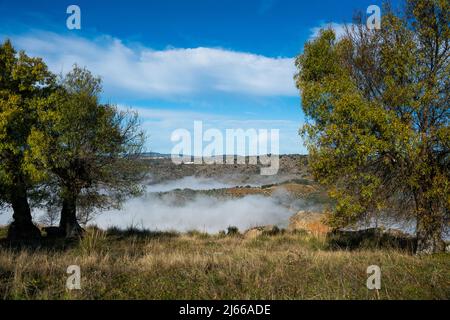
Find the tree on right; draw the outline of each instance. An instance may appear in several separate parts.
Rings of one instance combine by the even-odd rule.
[[[443,233],[448,226],[450,215],[449,113],[450,71],[450,3],[446,0],[408,0],[401,11],[394,11],[387,3],[384,7],[380,29],[369,29],[365,23],[365,17],[358,15],[354,24],[347,26],[345,34],[340,39],[332,29],[323,29],[318,37],[305,44],[304,52],[296,58],[297,73],[295,79],[302,96],[302,107],[308,121],[300,130],[310,153],[310,166],[317,180],[328,187],[335,204],[331,211],[329,222],[335,228],[347,227],[382,216],[403,220],[412,220],[416,222],[417,253],[433,253],[445,251]]]

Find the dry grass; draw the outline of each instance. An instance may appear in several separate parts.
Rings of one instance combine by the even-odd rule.
[[[115,231],[108,234],[97,230],[90,230],[87,237],[78,244],[67,247],[43,247],[35,249],[0,249],[0,297],[4,299],[446,299],[450,298],[450,255],[418,257],[397,251],[388,250],[332,251],[326,249],[324,240],[301,233],[279,235],[271,237],[264,236],[254,239],[245,239],[239,236],[211,236],[194,232],[187,234],[139,232],[134,231],[124,232]],[[82,291],[66,291],[65,286],[67,277],[66,270],[69,265],[81,266]],[[366,288],[367,266],[376,264],[382,268],[382,290],[370,291]]]

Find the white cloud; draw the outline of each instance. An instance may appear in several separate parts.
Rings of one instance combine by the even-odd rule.
[[[93,39],[88,39],[76,36],[64,36],[49,32],[35,31],[24,35],[13,36],[12,39],[16,46],[27,51],[30,55],[43,57],[52,70],[59,73],[68,71],[74,63],[87,67],[94,73],[102,76],[107,94],[125,91],[141,98],[185,97],[200,94],[220,93],[265,96],[298,96],[293,78],[295,67],[291,58],[274,58],[248,53],[206,47],[157,50],[141,46],[128,46],[118,39],[108,36],[104,36]]]
[[[342,38],[346,33],[346,27],[350,28],[350,30],[355,25],[351,24],[337,23],[331,22],[333,23],[323,23],[319,26],[311,29],[311,34],[309,40],[312,40],[318,37],[321,30],[324,29],[328,29],[330,28],[335,31],[336,37],[338,39]]]

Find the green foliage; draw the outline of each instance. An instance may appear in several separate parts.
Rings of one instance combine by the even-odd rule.
[[[121,111],[115,106],[108,104],[101,104],[99,96],[102,90],[101,80],[93,75],[87,70],[75,66],[73,70],[60,80],[60,87],[52,96],[51,105],[40,105],[38,112],[39,126],[34,127],[27,141],[31,147],[27,154],[27,159],[36,168],[35,172],[49,176],[54,176],[58,182],[60,194],[64,197],[70,195],[76,197],[78,205],[85,208],[106,208],[112,205],[116,206],[120,204],[126,196],[139,194],[140,189],[138,184],[143,173],[143,165],[138,161],[144,142],[144,134],[139,128],[139,122],[137,114],[129,111]]]
[[[31,171],[25,160],[25,152],[30,149],[27,141],[31,131],[37,122],[37,110],[38,106],[47,104],[51,91],[54,87],[55,77],[48,71],[47,67],[41,59],[28,57],[24,52],[17,53],[8,39],[0,47],[0,198],[8,203],[19,181],[26,188],[31,187],[40,181],[36,174]]]
[[[14,210],[15,228],[20,237],[26,236],[27,229],[20,226],[31,225],[31,216],[27,198],[31,198],[36,205],[46,203],[49,210],[54,213],[56,208],[65,207],[67,219],[65,223],[76,224],[75,214],[77,210],[88,215],[96,208],[118,207],[127,197],[137,195],[141,190],[139,182],[143,176],[145,167],[139,158],[146,137],[139,127],[139,120],[137,114],[128,110],[123,111],[113,105],[99,103],[102,90],[101,80],[91,74],[88,70],[75,66],[72,71],[58,81],[56,76],[50,73],[41,58],[30,58],[23,52],[17,53],[10,42],[6,41],[0,48],[0,210],[7,204],[11,204]]]
[[[233,236],[238,235],[240,234],[239,229],[237,227],[233,226],[229,226],[227,229],[227,235]]]
[[[418,220],[419,227],[425,229],[425,237],[433,237],[441,233],[450,208],[449,171],[449,145],[450,13],[448,1],[410,0],[404,16],[395,15],[386,5],[380,30],[368,30],[361,19],[359,24],[349,28],[343,38],[337,40],[333,30],[322,30],[318,38],[306,44],[304,53],[297,58],[296,65],[299,71],[295,78],[302,95],[302,107],[309,121],[302,129],[311,157],[311,166],[316,178],[331,189],[331,195],[337,202],[331,222],[335,227],[342,227],[387,211],[412,216]]]

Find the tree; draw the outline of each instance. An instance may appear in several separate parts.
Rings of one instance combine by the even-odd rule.
[[[318,38],[306,44],[304,51],[296,60],[298,71],[295,79],[302,96],[302,106],[309,122],[301,129],[309,150],[312,170],[318,181],[330,187],[330,195],[337,201],[329,221],[335,228],[356,224],[362,220],[388,213],[391,217],[415,219],[419,253],[431,253],[445,250],[442,234],[449,220],[450,198],[449,167],[449,147],[450,141],[449,118],[450,68],[450,3],[445,0],[408,0],[406,8],[402,14],[395,14],[386,4],[380,30],[370,30],[365,26],[361,14],[355,26],[347,28],[346,35],[339,40],[331,29],[322,30]]]
[[[128,196],[137,194],[141,191],[139,183],[144,174],[144,167],[139,158],[146,138],[139,127],[138,114],[128,111],[121,111],[113,105],[99,103],[99,96],[102,90],[101,80],[95,77],[87,70],[75,66],[73,70],[60,80],[60,87],[52,97],[52,103],[38,110],[39,125],[32,130],[28,142],[31,148],[27,155],[29,162],[34,164],[35,171],[45,172],[48,179],[56,179],[58,187],[57,194],[59,201],[55,203],[61,207],[60,230],[65,237],[79,237],[84,232],[77,220],[77,208],[81,206],[84,211],[94,208],[102,209],[119,206]]]
[[[40,238],[40,231],[33,223],[28,198],[30,190],[38,182],[25,161],[25,154],[29,148],[27,141],[32,128],[37,122],[37,106],[45,105],[51,92],[55,79],[41,59],[28,57],[24,52],[17,53],[8,39],[0,47],[0,203],[8,203],[13,208],[13,221],[9,228],[8,239],[15,240]]]

